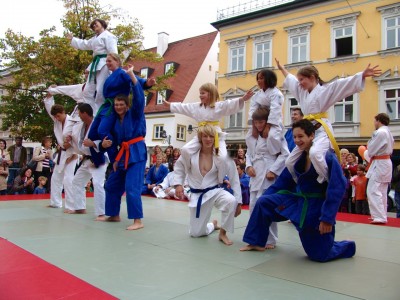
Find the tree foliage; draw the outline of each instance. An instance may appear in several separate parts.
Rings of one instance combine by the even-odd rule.
[[[69,85],[84,82],[83,72],[92,60],[92,53],[88,51],[80,51],[71,47],[68,39],[55,35],[56,27],[41,30],[38,40],[9,30],[5,34],[5,38],[0,40],[0,57],[3,63],[1,67],[10,71],[12,75],[11,82],[1,84],[1,88],[7,91],[2,98],[3,103],[0,107],[0,112],[3,116],[2,130],[9,130],[14,135],[19,135],[31,141],[40,141],[43,136],[53,135],[53,130],[52,122],[45,110],[42,99],[44,98],[46,88],[52,84],[61,85]],[[130,59],[136,59],[152,61],[158,61],[163,59],[156,54],[142,49],[142,28],[137,19],[131,17],[120,9],[115,9],[108,5],[103,8],[98,0],[61,0],[64,4],[66,12],[61,21],[65,33],[69,32],[82,39],[90,39],[94,34],[90,28],[92,20],[98,18],[106,20],[109,24],[107,29],[118,37],[118,50],[125,60]],[[64,96],[55,96],[55,102],[64,105],[67,112],[70,112],[75,104],[74,101]],[[117,25],[111,27],[112,23]],[[160,86],[164,86],[161,82]]]

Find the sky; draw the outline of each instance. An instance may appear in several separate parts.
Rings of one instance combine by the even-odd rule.
[[[149,2],[145,1],[109,0],[99,0],[102,5],[110,4],[115,8],[121,8],[127,11],[131,17],[136,17],[143,27],[144,45],[145,49],[157,46],[157,34],[160,32],[165,32],[169,34],[169,42],[173,42],[179,40],[211,32],[217,30],[209,24],[217,20],[217,9],[224,9],[240,3],[248,2],[251,0],[153,0]],[[9,28],[16,32],[20,32],[26,36],[38,37],[40,30],[56,26],[58,35],[62,35],[62,28],[60,20],[65,12],[62,2],[57,0],[42,0],[38,1],[26,0],[7,0],[2,2],[1,8],[0,31],[0,37],[4,37],[5,31]]]

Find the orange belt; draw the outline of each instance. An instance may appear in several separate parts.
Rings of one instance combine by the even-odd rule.
[[[390,159],[391,156],[389,155],[380,155],[378,156],[374,156],[370,159],[370,163],[368,165],[366,169],[367,172],[369,168],[372,164],[373,160],[379,160]]]
[[[123,154],[125,153],[125,169],[127,169],[128,165],[130,151],[129,153],[129,146],[145,139],[144,138],[144,137],[139,136],[141,137],[134,138],[126,142],[122,142],[121,147],[118,154],[116,158],[116,161],[119,162]]]

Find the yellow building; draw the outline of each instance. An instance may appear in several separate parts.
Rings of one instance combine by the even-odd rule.
[[[288,91],[282,90],[283,76],[276,67],[275,58],[292,74],[296,74],[299,68],[312,63],[319,71],[320,77],[326,82],[351,75],[364,70],[368,64],[379,65],[383,75],[373,79],[366,78],[364,91],[337,103],[328,111],[339,146],[348,148],[355,153],[359,145],[365,145],[374,131],[373,118],[379,112],[388,113],[391,119],[390,128],[396,140],[395,148],[400,150],[400,79],[398,72],[400,61],[400,2],[395,0],[300,0],[293,1],[276,0],[275,6],[264,7],[257,1],[253,1],[218,11],[218,20],[212,24],[220,33],[219,75],[218,86],[221,96],[225,99],[239,96],[249,89],[257,90],[256,73],[263,68],[273,69],[278,74],[278,85],[285,97],[283,112],[285,127],[291,126],[290,110],[299,104]],[[228,148],[233,151],[241,146],[245,147],[244,136],[248,126],[247,108],[242,112],[225,119],[225,130],[229,133]]]

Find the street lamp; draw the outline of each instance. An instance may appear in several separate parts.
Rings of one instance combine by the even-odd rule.
[[[188,132],[190,135],[193,131],[193,130],[198,128],[199,127],[194,127],[190,124],[189,126],[188,124]]]
[[[161,136],[164,140],[163,139],[163,143],[168,143],[168,145],[170,145],[171,139],[171,135],[167,135],[167,134],[166,130],[162,130],[161,135]]]

